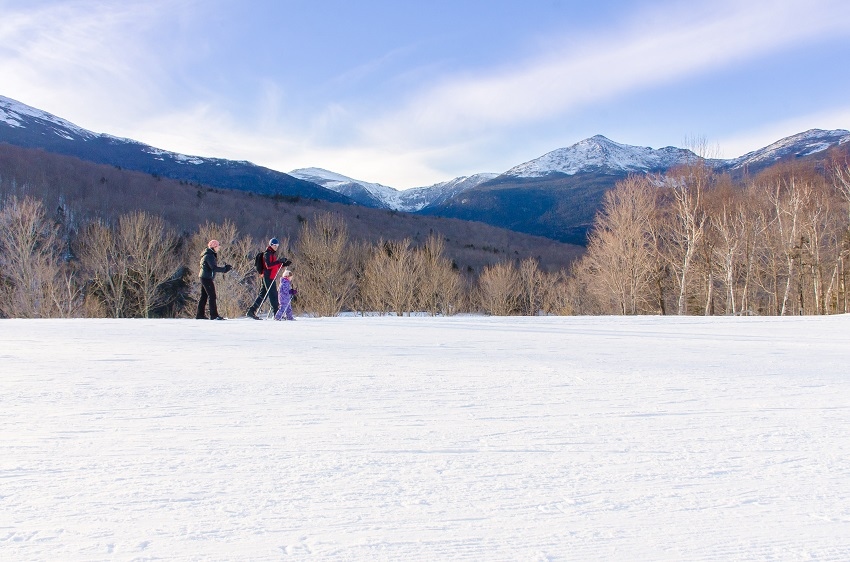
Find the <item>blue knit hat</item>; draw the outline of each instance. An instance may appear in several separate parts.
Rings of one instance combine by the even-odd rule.
[[[279,244],[279,242],[277,238],[273,238],[269,241],[269,245],[272,246],[280,245]]]

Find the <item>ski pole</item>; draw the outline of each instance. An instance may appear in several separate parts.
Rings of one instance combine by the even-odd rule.
[[[277,276],[281,271],[284,267],[280,267],[276,273],[274,279],[270,280],[267,290],[264,296],[260,306],[265,302],[269,295],[272,287],[277,278]],[[271,304],[269,302],[270,308],[269,313],[272,309]],[[267,317],[268,319],[268,312]]]

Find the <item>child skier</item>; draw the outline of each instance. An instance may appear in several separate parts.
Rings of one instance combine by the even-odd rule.
[[[292,308],[292,301],[297,293],[296,289],[292,287],[292,272],[287,268],[282,275],[279,291],[279,308],[274,318],[279,321],[284,319],[289,320],[294,320]]]

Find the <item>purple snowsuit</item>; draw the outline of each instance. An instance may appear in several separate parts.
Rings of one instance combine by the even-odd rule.
[[[282,277],[280,282],[279,293],[279,308],[275,315],[275,320],[282,320],[285,314],[286,320],[294,320],[292,308],[292,289],[290,279],[286,277]]]

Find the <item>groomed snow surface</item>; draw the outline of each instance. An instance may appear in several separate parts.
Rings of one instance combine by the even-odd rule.
[[[493,318],[485,317],[300,319],[296,322],[153,320],[0,320],[0,560],[465,560],[486,561],[611,560],[850,560],[850,316],[794,318],[695,318],[641,317]]]

